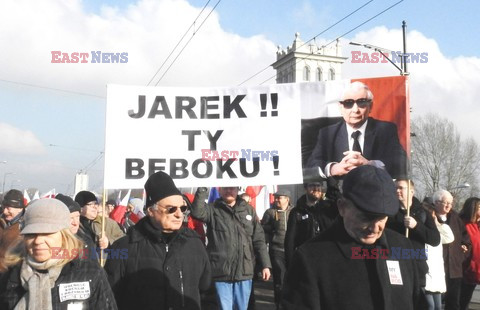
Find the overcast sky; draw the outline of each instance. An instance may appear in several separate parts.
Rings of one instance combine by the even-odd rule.
[[[74,174],[81,170],[89,172],[91,189],[97,190],[102,187],[106,92],[107,83],[147,85],[178,41],[200,13],[207,0],[88,1],[74,0],[3,0],[0,7],[0,158],[0,180],[5,189],[37,187],[44,192],[54,188],[59,192],[72,194]],[[190,43],[158,84],[164,86],[236,86],[262,70],[268,68],[245,84],[275,83],[273,70],[267,67],[276,60],[277,45],[284,47],[291,45],[297,31],[305,42],[314,37],[317,44],[324,44],[348,32],[341,40],[344,57],[350,57],[343,66],[343,79],[395,75],[399,72],[390,64],[359,64],[351,62],[351,50],[369,51],[348,44],[350,40],[363,42],[394,50],[402,50],[401,22],[406,19],[408,27],[407,50],[416,53],[428,53],[428,63],[409,64],[412,117],[434,112],[453,121],[464,136],[474,136],[478,141],[480,106],[476,99],[480,94],[480,67],[478,35],[479,23],[476,13],[480,4],[470,1],[420,1],[406,0],[395,5],[399,1],[361,1],[224,0],[210,2],[186,37]],[[52,63],[52,51],[87,53],[94,51],[128,53],[128,63],[112,64]],[[326,32],[322,32],[364,4],[363,8]],[[352,31],[356,27],[392,5],[391,9]],[[167,64],[154,80],[155,84],[171,63]],[[215,10],[205,19],[217,3]]]

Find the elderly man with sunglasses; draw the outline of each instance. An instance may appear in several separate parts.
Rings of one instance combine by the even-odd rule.
[[[318,134],[316,145],[307,163],[307,167],[319,167],[326,177],[332,176],[341,177],[356,167],[364,165],[371,165],[381,168],[385,168],[393,178],[406,174],[406,154],[399,141],[396,124],[382,121],[369,117],[373,104],[373,95],[367,85],[361,82],[353,82],[346,88],[339,105],[343,121],[321,129]]]
[[[146,198],[146,216],[129,229],[126,236],[114,243],[112,251],[118,250],[127,255],[118,259],[109,259],[105,267],[119,309],[184,309],[197,310],[201,309],[200,292],[208,290],[211,279],[210,265],[206,250],[197,233],[187,228],[182,228],[184,213],[187,209],[187,204],[180,192],[176,187],[169,175],[159,171],[149,177],[145,184]]]

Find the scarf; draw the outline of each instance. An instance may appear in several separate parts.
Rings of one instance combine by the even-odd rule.
[[[58,265],[60,261],[59,259],[50,259],[42,263],[35,262],[30,256],[27,256],[25,260],[23,261],[20,272],[20,277],[23,288],[27,291],[14,308],[14,310],[33,310],[37,309],[48,310],[52,309],[51,289],[55,286],[55,283],[63,267]]]

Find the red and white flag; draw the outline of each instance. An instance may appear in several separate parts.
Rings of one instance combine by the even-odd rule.
[[[26,189],[25,189],[23,194],[24,198],[24,205],[28,205],[29,204],[31,200]]]
[[[43,196],[40,198],[55,198],[56,194],[55,192],[55,188],[53,188],[53,189],[41,195]]]

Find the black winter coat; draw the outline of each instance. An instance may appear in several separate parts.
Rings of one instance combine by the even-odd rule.
[[[410,209],[410,216],[414,218],[417,222],[417,224],[413,229],[409,229],[409,237],[415,249],[424,250],[426,244],[433,246],[436,246],[440,244],[440,233],[439,233],[434,220],[431,215],[426,212],[421,205],[420,201],[417,198],[413,197],[412,201],[412,205]],[[406,210],[400,209],[395,216],[389,218],[387,222],[387,227],[403,235],[406,235],[406,229],[404,223],[404,219],[406,215]],[[420,283],[423,288],[426,282],[425,277],[428,272],[428,266],[425,258],[418,261]]]
[[[343,222],[340,218],[331,228],[306,243],[297,250],[287,273],[284,290],[283,303],[284,309],[307,310],[349,310],[353,309],[372,310],[376,309],[395,310],[406,310],[415,309],[418,304],[420,290],[416,265],[416,261],[411,259],[393,259],[391,248],[398,247],[405,249],[412,249],[412,243],[403,236],[386,228],[375,246],[390,250],[387,259],[383,258],[379,254],[377,259],[352,259],[353,252],[352,248],[363,247],[349,236],[343,227]],[[401,278],[401,284],[391,284],[387,264],[398,264],[396,268],[400,270]]]
[[[51,291],[52,297],[52,310],[65,310],[74,303],[76,307],[83,309],[117,309],[113,293],[107,280],[106,274],[95,259],[79,259],[77,258],[64,266]],[[21,285],[20,276],[21,263],[8,270],[7,272],[0,275],[0,310],[6,310],[13,309],[20,299],[26,292]],[[83,300],[75,299],[73,294],[81,288],[83,290],[88,288],[90,291],[87,298]],[[62,302],[60,300],[60,293],[65,290],[71,290],[71,294],[65,293],[61,295],[67,299]],[[62,286],[77,282],[76,286],[66,287]]]
[[[112,251],[119,250],[123,251],[127,250],[128,259],[108,259],[105,268],[117,302],[119,309],[133,309],[137,310],[158,309],[172,310],[183,309],[200,310],[200,291],[209,289],[211,272],[205,248],[197,233],[187,228],[183,228],[164,238],[157,237],[162,235],[160,231],[155,232],[149,217],[144,217],[135,226],[131,227],[125,236],[115,242],[112,246]]]
[[[338,207],[330,200],[320,200],[313,206],[307,206],[306,201],[306,195],[304,195],[299,198],[295,207],[291,210],[287,224],[287,229],[285,237],[285,254],[287,266],[288,266],[294,254],[295,250],[303,244],[331,226],[334,222],[338,215]]]
[[[275,207],[266,210],[261,221],[265,234],[266,240],[269,245],[269,251],[279,251],[284,252],[284,243],[287,226],[288,217],[293,207],[290,205],[288,205],[287,209],[282,211]]]
[[[205,204],[208,194],[205,188],[199,188],[196,193],[194,201],[192,205],[192,216],[197,219],[202,221],[207,224],[207,238],[208,242],[207,247],[212,269],[212,276],[214,281],[240,281],[252,279],[254,274],[255,258],[259,259],[259,265],[262,269],[267,268],[271,268],[270,258],[268,253],[263,229],[252,206],[242,199],[238,197],[235,205],[231,207],[225,204],[222,199],[218,199],[212,204]]]

